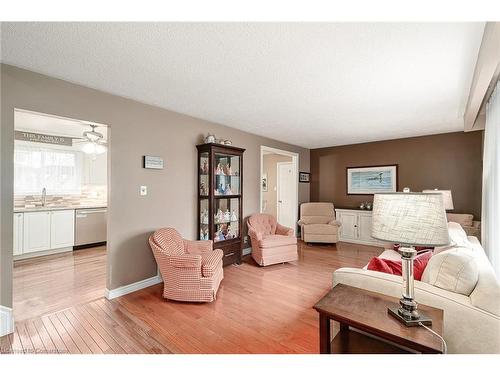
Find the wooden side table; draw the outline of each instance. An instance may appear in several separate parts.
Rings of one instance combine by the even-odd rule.
[[[313,306],[319,313],[320,352],[324,354],[335,353],[355,353],[359,354],[374,353],[443,353],[442,342],[437,336],[422,327],[405,327],[387,312],[387,307],[399,304],[399,299],[370,291],[341,284],[338,284]],[[419,304],[418,308],[432,319],[432,330],[442,336],[443,330],[443,310]],[[340,322],[340,330],[332,341],[330,320]]]

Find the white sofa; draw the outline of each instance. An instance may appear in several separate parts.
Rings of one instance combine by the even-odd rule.
[[[447,343],[449,353],[500,353],[500,286],[496,278],[492,267],[481,245],[476,237],[467,237],[470,247],[474,254],[474,258],[478,272],[478,280],[472,292],[469,296],[448,291],[421,281],[415,281],[415,297],[417,302],[444,310],[444,338]],[[340,283],[400,298],[402,291],[402,277],[390,274],[367,270],[365,265],[365,269],[347,268],[340,268],[333,273],[333,286]],[[386,250],[378,257],[388,259],[399,260],[400,256],[395,250]]]

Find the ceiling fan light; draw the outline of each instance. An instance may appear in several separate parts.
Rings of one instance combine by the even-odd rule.
[[[89,143],[84,144],[82,148],[82,151],[87,154],[91,154],[96,153],[96,144],[92,142],[87,142]]]
[[[95,147],[95,153],[98,154],[102,154],[106,152],[106,147],[104,145],[100,144],[96,144]]]

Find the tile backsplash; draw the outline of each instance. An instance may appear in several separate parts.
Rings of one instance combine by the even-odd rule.
[[[83,185],[81,194],[61,195],[50,195],[50,191],[47,192],[46,201],[46,206],[66,206],[70,207],[77,206],[82,206],[107,205],[107,187],[104,185]],[[41,194],[36,195],[18,195],[14,196],[14,209],[25,208],[33,208],[41,206]]]

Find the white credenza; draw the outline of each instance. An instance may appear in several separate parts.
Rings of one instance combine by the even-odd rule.
[[[339,234],[339,240],[343,242],[357,243],[361,244],[377,246],[383,246],[383,243],[376,240],[371,237],[372,217],[372,212],[367,210],[347,209],[335,209],[336,213],[336,219],[342,223]]]
[[[74,236],[75,214],[75,210],[56,210],[52,211],[43,211],[19,213],[14,213],[14,229],[13,254],[15,259],[19,259],[65,251],[71,251],[74,244]]]

